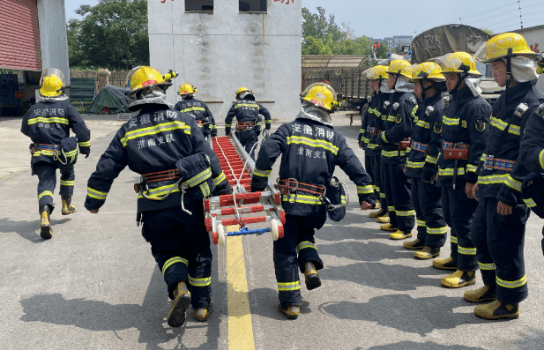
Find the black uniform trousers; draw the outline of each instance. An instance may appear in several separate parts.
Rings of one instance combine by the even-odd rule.
[[[374,168],[371,160],[371,156],[367,156],[365,151],[364,162],[365,160],[365,170],[370,177],[372,178],[372,182],[373,188],[377,198],[379,198],[379,190],[377,186],[377,184],[376,177],[379,176],[379,172],[377,173]]]
[[[472,241],[471,226],[478,203],[475,199],[469,199],[465,193],[465,182],[457,179],[457,185],[455,191],[451,185],[442,185],[442,201],[446,221],[451,228],[452,257],[457,259],[457,269],[464,271],[475,271],[478,266],[476,255],[476,249]],[[453,249],[456,248],[456,253]]]
[[[385,182],[384,177],[385,176],[384,171],[386,168],[382,162],[382,158],[380,154],[375,156],[371,156],[371,160],[372,166],[375,176],[375,183],[379,190],[379,197],[381,207],[383,212],[388,212],[388,204],[385,191],[385,185],[384,187]]]
[[[61,181],[60,192],[60,196],[73,196],[75,175],[74,169],[74,165],[63,165],[57,161],[54,163],[40,162],[33,164],[33,174],[37,175],[39,180],[37,190],[39,203],[39,207],[46,205],[51,205],[51,212],[54,207],[53,203],[54,191],[56,187],[56,173],[57,167],[60,171],[60,177]]]
[[[425,183],[419,178],[412,178],[411,182],[412,198],[413,204],[416,212],[418,232],[417,238],[428,247],[440,247],[444,246],[447,236],[447,224],[444,217],[441,200],[441,189],[433,184]]]
[[[396,164],[383,164],[386,168],[382,170],[385,174],[384,181],[389,212],[390,222],[392,226],[404,232],[411,231],[415,225],[415,211],[412,203],[409,179],[404,172],[404,163],[398,163]]]
[[[258,137],[260,133],[260,130],[257,126],[252,129],[239,131],[236,131],[235,134],[247,153],[248,153],[253,160],[255,160],[255,148],[252,147],[258,142]]]
[[[514,207],[512,214],[507,216],[497,213],[498,200],[494,198],[481,198],[472,225],[472,238],[477,250],[477,256],[484,284],[497,287],[497,299],[502,303],[511,304],[520,302],[528,296],[528,292],[524,260],[524,240],[526,223],[530,213],[526,206],[521,204]]]
[[[284,237],[273,242],[273,257],[276,277],[278,285],[279,297],[280,302],[283,307],[294,305],[301,305],[302,299],[300,292],[300,286],[299,271],[304,272],[306,263],[312,262],[318,271],[323,268],[323,263],[319,256],[315,242],[314,235],[317,225],[322,226],[323,218],[326,214],[324,210],[316,214],[305,216],[286,215],[286,223],[284,226]]]
[[[191,303],[195,309],[211,306],[211,279],[212,257],[210,246],[210,239],[205,227],[203,207],[201,203],[195,203],[185,200],[185,207],[194,214],[192,216],[182,211],[181,207],[174,207],[160,210],[144,212],[142,234],[151,245],[151,252],[156,261],[168,287],[169,298],[173,299],[173,293],[179,281],[187,281],[188,287],[191,293]]]

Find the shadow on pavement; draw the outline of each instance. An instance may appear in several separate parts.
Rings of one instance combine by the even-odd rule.
[[[347,281],[370,287],[398,291],[402,291],[415,290],[419,287],[431,287],[442,288],[438,277],[444,275],[444,271],[438,270],[431,267],[426,267],[418,268],[401,265],[389,265],[381,263],[357,263],[352,265],[325,268],[319,272],[320,276],[323,280],[343,281]],[[428,278],[420,277],[420,275],[425,275],[438,276],[435,278]]]
[[[444,350],[485,350],[484,348],[476,347],[471,347],[459,345],[453,345],[449,346],[431,342],[420,343],[407,341],[397,343],[373,347],[365,350],[439,350],[437,349]],[[363,350],[362,348],[358,348],[354,350]]]
[[[214,311],[207,322],[200,323],[194,319],[192,307],[187,310],[187,322],[182,328],[170,328],[166,322],[166,315],[171,305],[166,292],[166,286],[159,270],[155,268],[146,294],[142,305],[134,304],[121,304],[115,305],[100,301],[80,299],[66,299],[60,294],[50,294],[36,295],[20,301],[24,311],[20,321],[29,322],[42,322],[60,325],[73,326],[92,331],[112,331],[119,339],[123,340],[117,333],[117,331],[133,328],[137,328],[140,334],[138,340],[139,344],[147,344],[146,349],[163,349],[162,345],[175,339],[180,340],[175,349],[188,349],[183,344],[183,336],[187,329],[206,328],[207,342],[198,347],[191,347],[191,349],[218,349],[218,343],[221,308],[214,302]],[[223,295],[225,287],[214,285],[217,295]],[[211,278],[217,281],[217,275]]]
[[[0,219],[0,233],[8,233],[15,232],[21,237],[33,243],[39,243],[47,241],[42,239],[39,234],[40,220],[26,221],[13,221],[7,218],[3,219]],[[71,220],[70,218],[65,218],[58,220],[52,217],[50,221],[53,229],[53,236],[55,233],[55,227],[63,224]]]
[[[505,344],[504,349],[530,350],[539,349],[544,348],[544,333],[542,330],[534,329],[527,329],[525,334],[524,332],[515,336],[523,338]]]
[[[286,318],[279,310],[279,305],[278,292],[276,289],[268,288],[260,288],[249,291],[249,298],[251,309],[251,314],[282,321],[293,321]],[[307,314],[311,313],[310,302],[303,300],[300,310],[301,314]],[[304,281],[300,282],[304,284]]]
[[[400,331],[414,333],[424,336],[435,330],[452,329],[460,325],[473,324],[480,324],[488,322],[480,319],[471,313],[454,313],[453,309],[460,307],[471,306],[459,296],[454,298],[442,296],[421,298],[415,299],[405,294],[395,294],[376,297],[371,299],[366,303],[342,302],[321,304],[319,308],[321,312],[331,315],[340,319],[366,321],[373,322],[381,326],[394,328]],[[397,349],[407,349],[401,347]]]
[[[388,239],[390,232],[380,230],[380,225],[376,220],[369,217],[368,216],[369,211],[360,211],[355,203],[352,203],[347,206],[347,212],[345,218],[340,222],[335,222],[329,219],[327,221],[324,227],[316,232],[316,237],[328,241],[335,241],[347,239]],[[366,227],[369,222],[372,226],[370,227]],[[357,226],[355,225],[366,225],[365,227]]]
[[[382,260],[385,258],[393,259],[400,258],[412,258],[415,251],[410,251],[401,247],[392,246],[387,244],[372,241],[365,243],[358,241],[346,241],[332,244],[328,244],[318,245],[319,253],[321,255],[330,255],[348,259],[369,262],[377,262]],[[326,263],[326,257],[322,257],[324,258]]]

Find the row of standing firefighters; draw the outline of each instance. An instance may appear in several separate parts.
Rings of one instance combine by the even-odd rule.
[[[367,145],[367,167],[374,177],[374,184],[343,136],[334,130],[331,116],[338,104],[334,90],[326,84],[313,84],[301,94],[301,109],[292,122],[282,125],[270,136],[270,113],[257,103],[251,90],[241,88],[226,120],[227,135],[233,119],[237,118],[236,135],[249,153],[253,150],[259,134],[260,112],[265,118],[264,141],[260,147],[251,184],[252,191],[262,191],[266,186],[274,163],[281,154],[280,180],[289,189],[281,201],[286,214],[284,238],[274,242],[274,263],[279,294],[279,309],[289,318],[298,318],[301,302],[299,271],[304,272],[307,289],[321,286],[318,271],[324,267],[315,244],[314,233],[324,225],[327,215],[323,188],[331,179],[336,165],[340,166],[356,185],[361,209],[372,209],[375,204],[375,194],[379,194],[382,210],[373,216],[388,222],[382,228],[393,231],[392,239],[410,238],[417,216],[418,240],[405,244],[423,258],[435,257],[445,242],[447,226],[452,228],[452,258],[434,260],[435,267],[457,270],[442,280],[445,286],[460,287],[474,283],[478,264],[483,272],[486,286],[465,296],[469,301],[499,300],[485,306],[478,315],[486,318],[518,317],[518,304],[527,294],[522,245],[528,211],[521,199],[521,188],[529,194],[544,183],[538,172],[544,169],[542,131],[544,124],[541,96],[534,88],[536,75],[530,51],[522,38],[515,34],[494,38],[482,49],[483,59],[492,61],[497,72],[503,70],[508,88],[498,101],[491,118],[492,109],[479,95],[474,58],[461,52],[447,55],[436,63],[425,63],[414,68],[404,61],[394,60],[385,67],[376,67],[371,74],[375,91],[361,137]],[[126,77],[133,101],[129,108],[140,113],[120,128],[89,178],[85,208],[96,214],[104,204],[114,180],[126,166],[142,176],[138,187],[138,223],[143,223],[142,235],[151,245],[151,251],[163,275],[173,302],[167,316],[169,326],[178,327],[184,323],[188,306],[192,303],[197,321],[205,321],[212,311],[210,239],[205,226],[202,199],[212,195],[229,194],[231,188],[205,135],[217,135],[213,117],[204,103],[193,98],[196,88],[189,84],[179,87],[183,99],[174,110],[166,101],[166,91],[176,73],[162,74],[150,67],[136,67]],[[90,154],[90,132],[63,92],[62,72],[45,70],[41,83],[41,101],[32,107],[23,119],[22,132],[31,138],[33,172],[39,176],[38,192],[42,237],[48,239],[53,235],[48,218],[52,211],[57,167],[61,172],[62,214],[71,214],[76,210],[71,201],[78,144],[81,154]],[[439,93],[447,88],[453,97],[445,110]],[[526,201],[535,211],[544,208],[538,196]],[[420,98],[419,105],[413,93],[412,81]],[[293,179],[298,183],[294,190],[288,186]],[[68,138],[70,129],[75,132],[77,138]],[[479,204],[473,199],[478,188]],[[523,178],[532,179],[522,186]]]
[[[381,210],[369,215],[382,223],[381,230],[392,231],[390,239],[400,240],[412,237],[412,230],[417,226],[417,239],[403,243],[405,249],[416,250],[415,259],[430,259],[438,256],[447,239],[447,227],[451,228],[451,257],[433,259],[434,268],[456,271],[440,280],[442,285],[451,288],[460,288],[476,283],[476,270],[480,269],[484,284],[482,288],[465,292],[464,298],[471,303],[490,302],[476,306],[474,314],[485,319],[518,318],[519,304],[528,294],[523,251],[525,228],[531,207],[542,216],[542,186],[544,130],[544,96],[536,89],[537,71],[542,72],[535,54],[520,34],[506,33],[493,37],[472,56],[464,52],[456,52],[416,65],[400,60],[390,62],[389,66],[376,66],[367,71],[375,93],[363,118],[359,139],[361,147],[365,149],[365,163],[373,179],[376,193],[380,198]],[[476,60],[491,64],[495,81],[505,89],[492,108],[482,97],[478,85],[481,74],[476,68]],[[448,89],[450,102],[445,108],[442,93]]]

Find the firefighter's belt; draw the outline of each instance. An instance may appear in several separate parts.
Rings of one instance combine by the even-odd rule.
[[[238,124],[237,122],[236,129],[239,130],[252,130],[255,125],[255,123],[253,122],[239,122]]]
[[[493,157],[495,156],[486,156],[486,158],[484,168],[487,170],[497,169],[498,170],[512,171],[516,163],[516,161],[509,160],[503,159],[497,159]]]
[[[197,120],[195,118],[195,122],[201,127],[205,126],[206,125],[210,124],[210,122],[209,121]]]
[[[32,149],[37,150],[43,150],[56,151],[60,151],[61,149],[61,145],[46,144],[36,143],[37,144],[33,144]]]
[[[147,185],[149,183],[164,181],[171,180],[178,180],[180,177],[180,173],[178,169],[172,169],[172,170],[150,173],[142,175],[141,178],[142,182],[134,184],[134,189],[136,193],[140,193],[142,188],[145,187],[145,190],[148,190]]]
[[[444,142],[443,147],[444,159],[449,160],[456,160],[454,159],[460,160],[469,161],[469,149],[470,145],[468,144],[460,143]]]
[[[405,150],[410,147],[411,140],[409,139],[411,138],[408,138],[401,141],[398,143],[398,149],[401,150]]]
[[[294,202],[296,202],[296,196],[299,192],[303,192],[318,196],[321,198],[324,198],[326,194],[326,189],[324,185],[314,185],[310,184],[302,183],[297,180],[293,178],[288,179],[277,179],[277,184],[274,185],[280,192],[282,195],[286,195],[290,197],[294,195]],[[292,202],[291,197],[288,201]]]
[[[424,144],[419,142],[413,141],[411,146],[412,150],[414,150],[425,153],[426,154],[428,150],[428,144]]]
[[[378,128],[370,128],[374,130],[370,131],[370,136],[377,136],[381,135],[383,131],[381,130],[376,129]]]

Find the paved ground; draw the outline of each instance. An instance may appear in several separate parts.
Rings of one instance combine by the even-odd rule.
[[[544,341],[543,306],[544,278],[540,245],[542,222],[533,216],[529,221],[525,248],[530,296],[521,306],[523,312],[519,320],[489,323],[472,315],[473,306],[462,299],[463,290],[441,288],[439,280],[444,274],[430,266],[430,262],[414,260],[411,252],[403,250],[401,242],[394,242],[351,202],[346,220],[336,224],[328,224],[316,234],[318,247],[326,267],[321,273],[323,287],[310,292],[303,289],[304,303],[301,316],[295,321],[286,320],[277,310],[277,296],[272,259],[272,241],[268,235],[242,238],[243,244],[250,314],[230,308],[227,293],[232,296],[232,275],[228,275],[226,249],[213,247],[214,259],[212,282],[215,311],[207,323],[198,323],[190,316],[184,329],[169,329],[164,319],[169,303],[162,277],[135,222],[135,196],[131,187],[138,177],[126,169],[114,183],[106,204],[96,217],[83,210],[86,181],[117,128],[118,122],[89,122],[93,136],[92,155],[87,159],[81,159],[76,166],[76,191],[74,202],[79,210],[76,214],[64,217],[57,211],[53,214],[54,238],[44,243],[37,233],[39,222],[36,197],[37,177],[31,177],[28,167],[27,140],[19,135],[19,120],[1,120],[0,125],[0,143],[10,158],[3,152],[1,160],[0,245],[3,249],[0,258],[0,349],[233,349],[241,330],[229,326],[232,319],[249,316],[254,342],[243,346],[248,349],[292,349],[411,350],[542,349]],[[358,120],[350,128],[348,118],[339,115],[335,120],[337,131],[345,135],[352,147],[357,147]],[[351,184],[350,191],[355,199],[355,186]],[[336,174],[346,181],[346,176],[340,171]],[[442,257],[450,253],[447,247]]]

